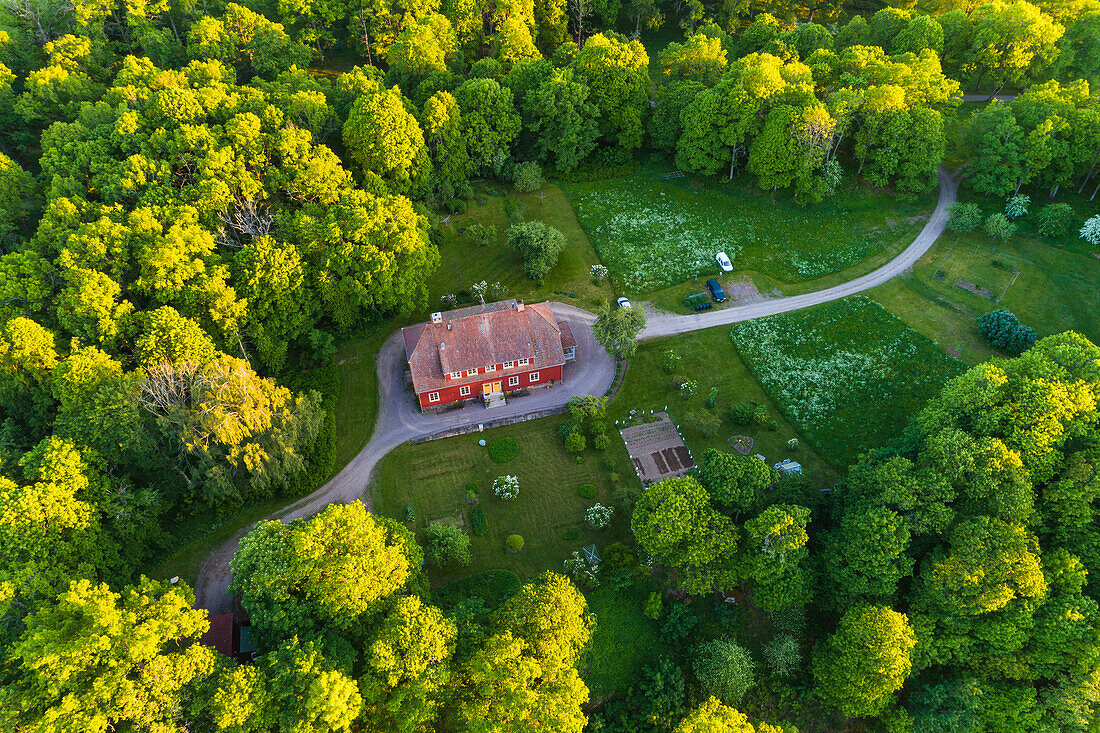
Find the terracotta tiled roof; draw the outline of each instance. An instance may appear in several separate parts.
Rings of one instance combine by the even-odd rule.
[[[568,322],[563,321],[558,323],[558,327],[561,334],[561,339],[562,347],[565,348],[576,346],[577,342],[572,332]]]
[[[404,328],[402,332],[415,391],[420,393],[445,387],[485,381],[485,373],[447,381],[445,374],[478,368],[526,358],[531,360],[531,365],[495,372],[500,377],[563,364],[563,335],[547,302],[523,306],[514,299],[470,307],[442,313],[439,322],[423,323]]]

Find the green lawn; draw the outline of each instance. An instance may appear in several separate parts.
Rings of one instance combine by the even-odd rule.
[[[430,521],[453,520],[470,530],[470,508],[465,500],[468,482],[478,483],[478,504],[487,516],[489,531],[482,537],[472,537],[473,562],[469,567],[428,568],[434,586],[468,574],[498,568],[513,571],[525,580],[546,569],[561,571],[563,561],[574,551],[594,542],[600,548],[629,535],[629,517],[617,516],[610,528],[598,531],[583,521],[584,510],[595,503],[611,504],[610,472],[602,466],[603,459],[612,458],[623,473],[622,482],[635,483],[622,442],[617,440],[606,454],[587,450],[582,465],[566,452],[556,432],[564,417],[550,417],[488,431],[414,445],[402,445],[382,460],[369,490],[377,513],[403,521],[406,506],[412,506],[416,518],[405,526],[420,533]],[[504,464],[494,463],[478,441],[483,438],[489,443],[509,435],[519,442],[518,457]],[[510,501],[496,498],[491,491],[492,479],[505,474],[519,477],[520,497]],[[514,532],[524,537],[526,546],[521,553],[511,553],[505,546],[505,538]],[[597,487],[596,499],[586,499],[577,494],[578,487],[589,482]],[[572,539],[566,539],[566,532],[576,533]]]
[[[658,623],[647,618],[642,613],[643,604],[650,590],[657,590],[657,586],[646,582],[637,582],[623,590],[600,588],[586,594],[589,610],[595,614],[597,624],[591,640],[578,666],[594,700],[624,689],[633,681],[638,671],[644,664],[653,662],[657,657],[669,651],[668,645],[660,638]]]
[[[609,405],[609,414],[613,419],[624,420],[631,410],[667,409],[678,425],[689,412],[708,409],[703,405],[712,386],[719,390],[714,413],[723,419],[722,429],[715,435],[707,437],[690,429],[683,428],[685,443],[697,458],[706,449],[732,450],[728,439],[735,434],[747,434],[754,438],[753,453],[760,453],[773,463],[790,456],[802,463],[808,476],[819,480],[822,485],[831,486],[837,477],[834,469],[804,442],[793,454],[786,445],[792,437],[801,437],[799,431],[781,415],[775,404],[756,381],[729,341],[729,326],[720,327],[644,342],[639,345],[637,354],[630,359],[624,383]],[[765,405],[778,427],[773,431],[764,426],[742,426],[733,424],[728,411],[731,404],[751,399]],[[682,379],[696,380],[699,387],[696,395],[688,400],[682,399],[676,385]],[[670,348],[682,358],[672,374],[664,371],[664,354]]]
[[[430,310],[442,308],[440,297],[445,294],[462,294],[474,282],[500,283],[503,289],[502,297],[515,297],[529,301],[558,300],[590,309],[611,299],[610,284],[594,285],[589,273],[590,266],[600,262],[561,187],[547,183],[540,191],[526,194],[511,193],[514,199],[525,205],[524,219],[528,221],[543,221],[563,232],[567,243],[558,263],[542,281],[542,286],[523,275],[521,256],[506,245],[508,222],[505,212],[505,189],[484,184],[479,186],[465,214],[453,216],[440,226],[445,236],[440,251],[443,265],[429,280]],[[496,241],[485,247],[475,246],[461,231],[474,224],[496,226],[498,234]]]
[[[839,467],[853,463],[861,451],[886,444],[899,436],[909,418],[951,378],[964,371],[963,363],[946,355],[939,345],[913,330],[879,304],[860,295],[818,307],[734,325],[729,336],[764,389],[772,396],[784,414],[827,459]]]
[[[762,191],[745,175],[728,182],[689,177],[665,179],[672,166],[648,163],[635,173],[601,181],[565,184],[579,219],[620,289],[631,294],[650,293],[701,276],[709,277],[718,271],[713,255],[723,249],[734,259],[735,270],[772,278],[782,285],[815,281],[845,271],[837,280],[845,280],[879,265],[905,246],[920,229],[934,205],[931,194],[920,198],[916,204],[902,204],[893,196],[875,194],[858,182],[847,185],[834,197],[816,206],[800,207],[787,194]],[[830,282],[822,281],[807,289],[815,289]]]

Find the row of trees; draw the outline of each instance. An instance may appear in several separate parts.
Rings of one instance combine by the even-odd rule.
[[[1100,562],[1097,541],[1098,396],[1100,392],[1100,349],[1076,333],[1046,337],[1016,359],[981,364],[951,382],[916,417],[899,443],[865,454],[835,491],[835,501],[826,508],[818,501],[790,502],[794,494],[760,461],[710,451],[702,459],[697,478],[669,479],[646,490],[635,507],[632,525],[639,546],[667,572],[666,582],[692,595],[732,588],[750,593],[753,604],[769,612],[810,604],[810,615],[836,619],[835,631],[818,635],[809,671],[815,694],[845,718],[876,717],[892,730],[1035,730],[1086,731],[1096,724],[1095,680],[1100,668],[1100,606],[1096,601]]]

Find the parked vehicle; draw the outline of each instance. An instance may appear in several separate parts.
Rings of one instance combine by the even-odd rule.
[[[617,304],[618,308],[631,308],[632,306],[631,302],[625,297],[621,297],[617,299]]]
[[[717,280],[712,278],[707,281],[707,287],[711,294],[715,302],[720,303],[725,302],[726,296],[721,286]]]
[[[716,261],[723,272],[732,272],[733,268],[732,261],[724,251],[716,253]]]

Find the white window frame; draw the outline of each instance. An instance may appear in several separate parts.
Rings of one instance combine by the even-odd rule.
[[[460,387],[460,396],[469,396],[471,393],[471,385],[464,385]]]
[[[466,370],[466,376],[476,376],[480,373],[478,368],[474,368]]]
[[[438,402],[440,397],[439,392],[428,392],[428,402],[431,403]]]
[[[519,385],[519,375],[514,375],[509,377],[509,387],[514,387]]]
[[[514,368],[516,362],[512,361],[508,361],[503,363],[503,368],[505,369],[509,369]]]
[[[524,358],[519,360],[518,365],[521,366],[526,366],[530,364],[530,359],[528,358]]]
[[[453,372],[448,374],[448,379],[456,380],[461,378],[462,374],[460,371],[458,372]]]
[[[532,371],[529,375],[529,382],[539,382],[539,371]]]
[[[497,365],[493,364],[485,367],[485,372],[488,373],[492,373],[496,371],[496,366]]]

